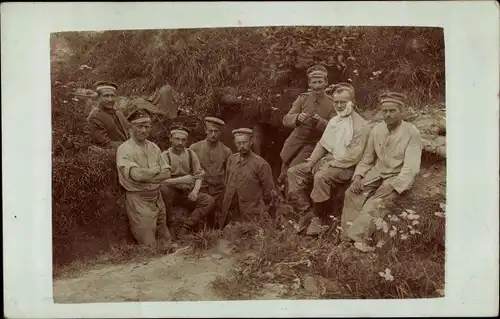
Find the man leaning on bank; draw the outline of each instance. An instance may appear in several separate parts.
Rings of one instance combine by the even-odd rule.
[[[110,147],[117,147],[129,138],[129,123],[121,111],[115,108],[117,86],[115,83],[107,81],[100,81],[95,84],[97,93],[98,95],[97,106],[92,109],[87,119],[88,121],[92,142],[98,146],[107,148]]]
[[[404,192],[410,189],[420,169],[422,146],[421,134],[417,128],[412,124],[402,120],[402,113],[406,105],[406,98],[403,94],[391,92],[380,95],[380,107],[384,121],[374,126],[371,132],[362,158],[356,167],[352,183],[346,192],[342,215],[342,227],[347,238],[354,241],[354,247],[362,251],[370,251],[374,249],[368,243],[375,229],[374,219],[386,217],[383,207],[392,202]]]
[[[151,115],[147,110],[138,109],[129,115],[128,119],[131,125],[131,137],[117,148],[116,159],[119,181],[126,191],[126,210],[129,222],[133,235],[139,244],[153,247],[157,246],[156,236],[157,234],[161,244],[170,243],[171,237],[166,221],[166,207],[160,192],[160,183],[169,178],[171,173],[170,167],[162,158],[161,151],[157,145],[147,139],[151,129]]]
[[[319,140],[328,122],[335,114],[332,97],[326,94],[325,90],[328,84],[328,76],[327,69],[321,65],[314,65],[307,70],[308,82],[310,91],[300,94],[298,98],[294,101],[290,110],[283,118],[283,126],[294,129],[284,143],[280,155],[282,162],[281,173],[277,183],[282,183],[286,177],[287,168],[304,162],[311,154],[316,144]]]
[[[325,230],[329,227],[322,227],[329,224],[329,201],[335,188],[350,181],[353,175],[355,166],[361,158],[370,132],[370,128],[367,123],[354,109],[355,89],[350,83],[340,83],[335,86],[333,97],[333,102],[337,115],[330,120],[320,140],[311,155],[306,162],[289,168],[287,174],[289,189],[289,198],[292,205],[301,217],[299,223],[299,232],[304,231],[313,217],[313,224],[317,225],[320,230]],[[310,197],[307,189],[312,180],[313,188]],[[308,229],[308,233],[313,234],[313,231]],[[313,203],[311,208],[311,198]]]

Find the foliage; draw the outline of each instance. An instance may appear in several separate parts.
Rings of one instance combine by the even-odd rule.
[[[57,44],[63,43],[72,50],[65,64],[54,64],[53,79],[65,82],[74,81],[81,86],[90,87],[94,81],[105,78],[119,83],[125,93],[149,94],[167,82],[185,95],[184,105],[197,109],[217,110],[220,89],[227,86],[236,87],[240,93],[260,97],[262,106],[272,107],[270,95],[283,92],[283,88],[294,87],[306,88],[305,70],[314,63],[324,64],[329,70],[329,82],[351,81],[358,90],[359,105],[373,106],[374,99],[381,89],[398,89],[409,93],[418,92],[419,103],[444,99],[444,41],[442,29],[434,28],[388,27],[279,27],[246,28],[113,31],[93,33],[59,33],[52,36],[52,54],[56,55]],[[80,68],[81,64],[91,66],[90,72]]]

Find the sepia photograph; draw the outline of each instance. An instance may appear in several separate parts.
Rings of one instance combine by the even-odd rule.
[[[378,299],[437,298],[445,296],[446,151],[445,50],[443,28],[429,27],[361,27],[272,26],[264,27],[128,30],[51,33],[50,39],[51,61],[53,294],[55,303],[138,301],[187,301],[305,299]]]
[[[2,192],[4,317],[9,318],[138,318],[389,317],[498,316],[499,268],[499,168],[500,12],[497,1],[343,1],[229,2],[131,2],[1,3],[2,117]]]

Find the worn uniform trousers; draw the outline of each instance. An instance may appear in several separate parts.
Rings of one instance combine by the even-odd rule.
[[[206,193],[199,191],[197,200],[193,202],[188,199],[189,191],[183,191],[166,185],[162,185],[161,190],[168,212],[167,221],[170,226],[172,223],[172,215],[173,207],[178,205],[189,209],[195,209],[190,214],[188,218],[184,223],[188,226],[193,227],[207,217],[213,209],[214,205],[214,198]]]
[[[294,208],[300,215],[309,220],[303,220],[306,224],[314,215],[312,212],[311,198],[314,203],[322,203],[327,201],[331,198],[332,189],[335,189],[338,185],[347,183],[352,177],[354,171],[354,167],[348,168],[340,168],[329,165],[332,158],[329,156],[325,156],[314,165],[311,171],[306,171],[307,162],[289,168],[287,174],[289,189],[289,198]],[[312,181],[313,187],[309,197],[308,191]]]
[[[348,188],[345,195],[343,210],[341,220],[341,226],[344,231],[344,235],[353,240],[359,242],[366,243],[373,234],[376,228],[374,223],[374,219],[379,218],[384,218],[387,211],[384,207],[393,202],[400,195],[394,190],[388,192],[384,191],[386,185],[390,184],[393,178],[389,178],[384,180],[380,179],[364,186],[362,193],[358,195],[351,191],[351,187]]]
[[[156,246],[156,234],[158,234],[158,238],[162,240],[170,240],[170,233],[167,227],[166,207],[159,190],[153,190],[155,191],[126,192],[126,210],[132,234],[140,245]]]

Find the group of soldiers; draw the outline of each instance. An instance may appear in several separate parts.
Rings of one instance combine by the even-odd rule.
[[[109,82],[98,82],[96,89],[98,96],[98,109],[88,118],[94,135],[107,142],[101,146],[116,147],[116,162],[120,183],[126,191],[126,209],[133,235],[139,244],[154,246],[166,244],[205,225],[222,229],[231,221],[262,220],[271,207],[276,205],[279,196],[270,165],[260,156],[252,151],[252,129],[242,127],[233,131],[236,154],[219,140],[225,125],[224,121],[215,117],[205,117],[206,138],[187,146],[189,130],[181,126],[170,127],[170,147],[164,151],[148,139],[151,128],[151,112],[140,107],[126,117],[113,106],[118,86]],[[401,93],[389,92],[379,95],[379,105],[384,121],[372,126],[355,109],[355,89],[350,83],[340,83],[334,86],[332,95],[327,95],[328,77],[326,67],[315,65],[307,70],[309,90],[299,96],[283,119],[283,125],[293,129],[281,151],[282,167],[278,182],[286,185],[288,202],[301,217],[296,230],[299,234],[327,231],[331,223],[328,201],[341,186],[350,183],[345,193],[341,217],[341,226],[345,240],[353,243],[355,248],[366,252],[374,249],[369,243],[375,229],[374,219],[384,217],[385,210],[381,209],[411,187],[420,169],[422,146],[420,132],[413,124],[403,121],[402,116],[407,98]],[[172,214],[174,205],[186,207],[191,213],[177,225],[173,226]]]

